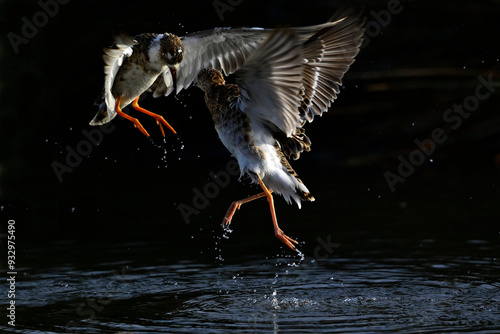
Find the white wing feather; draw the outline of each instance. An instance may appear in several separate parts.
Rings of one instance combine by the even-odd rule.
[[[302,49],[299,36],[289,29],[280,29],[273,32],[265,42],[261,44],[249,58],[243,67],[236,72],[236,81],[241,90],[240,107],[250,118],[254,122],[259,122],[260,127],[269,127],[273,130],[273,125],[283,131],[287,136],[291,136],[302,123],[298,109],[300,105],[300,92],[302,76],[302,59],[300,55]]]

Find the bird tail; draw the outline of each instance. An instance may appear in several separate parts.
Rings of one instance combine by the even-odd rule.
[[[99,105],[99,109],[97,113],[94,117],[90,122],[89,124],[95,126],[101,125],[105,124],[109,122],[117,115],[115,111],[111,112],[109,111],[105,102],[103,102]]]
[[[315,198],[311,194],[300,178],[298,176],[294,169],[293,169],[278,145],[277,144],[276,149],[282,166],[284,170],[288,175],[291,180],[294,187],[294,193],[288,194],[284,193],[283,195],[288,201],[287,197],[292,197],[300,208],[301,206],[300,201],[315,201]]]

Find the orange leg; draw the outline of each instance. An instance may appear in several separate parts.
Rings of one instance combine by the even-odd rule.
[[[176,134],[176,132],[170,124],[161,116],[157,114],[151,112],[143,108],[138,105],[139,96],[133,101],[132,105],[135,109],[148,115],[155,118],[157,123],[159,126],[161,130],[163,136],[165,137],[165,134],[162,125],[162,123],[168,128],[175,134]]]
[[[267,188],[259,177],[259,183],[264,192],[251,196],[245,199],[233,202],[225,216],[222,225],[227,227],[231,222],[232,218],[235,213],[235,211],[239,209],[241,205],[249,202],[263,197],[267,197],[270,208],[273,224],[275,235],[280,240],[286,245],[293,250],[297,250],[294,244],[298,244],[298,242],[285,235],[278,225],[273,202],[272,190]]]
[[[241,205],[266,196],[268,195],[264,192],[251,196],[245,199],[236,201],[232,203],[225,216],[222,223],[223,226],[229,226],[234,215],[236,211],[240,209]]]
[[[148,137],[150,136],[148,132],[147,132],[139,121],[139,120],[128,115],[123,112],[120,107],[121,97],[119,95],[116,101],[115,110],[119,116],[121,116],[127,119],[132,122],[133,122],[134,126],[139,129],[142,133]]]
[[[281,229],[279,228],[275,212],[273,199],[271,191],[268,190],[262,181],[259,176],[259,183],[264,191],[264,192],[267,197],[268,202],[269,204],[272,217],[273,224],[275,236],[291,249],[296,251],[296,246],[295,248],[294,244],[298,244],[298,242],[285,235]]]

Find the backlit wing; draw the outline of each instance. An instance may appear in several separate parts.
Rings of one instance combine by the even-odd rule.
[[[301,56],[304,60],[303,72],[302,101],[300,111],[302,119],[311,122],[315,115],[320,115],[328,109],[336,98],[342,84],[342,78],[352,64],[362,42],[364,20],[360,18],[360,13],[355,14],[353,10],[349,9],[346,12],[336,13],[335,17],[341,16],[342,18],[334,22],[332,26],[321,29],[304,43],[304,47]]]
[[[115,44],[109,48],[104,48],[103,60],[105,64],[104,68],[105,78],[102,98],[103,102],[100,107],[98,113],[90,123],[90,125],[101,125],[107,123],[116,116],[115,107],[115,100],[111,92],[112,87],[117,73],[122,64],[124,59],[128,57],[132,54],[133,50],[132,48],[136,43],[132,38],[123,34],[115,36]]]
[[[250,54],[268,35],[271,30],[258,28],[215,28],[215,29],[198,32],[181,37],[184,47],[184,58],[177,71],[177,93],[181,90],[188,87],[195,81],[200,70],[210,67],[220,70],[226,75],[233,73],[242,66],[246,59]]]
[[[290,29],[279,29],[272,32],[269,36],[251,55],[243,67],[236,72],[236,81],[241,90],[240,109],[249,116],[252,121],[271,129],[277,127],[288,136],[292,135],[302,122],[299,113],[302,64],[302,60],[300,56],[301,48],[299,37]]]

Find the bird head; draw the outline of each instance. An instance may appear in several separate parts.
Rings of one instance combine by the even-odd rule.
[[[201,89],[206,92],[206,91],[210,86],[215,85],[221,85],[225,84],[225,81],[221,72],[215,69],[211,68],[206,68],[208,69],[204,69],[199,72],[197,81],[196,86],[197,86]]]
[[[169,68],[174,82],[174,87],[176,84],[176,75],[177,69],[179,65],[182,61],[184,57],[184,47],[182,42],[178,36],[169,33],[165,33],[161,39],[160,50],[161,57],[162,57]]]

